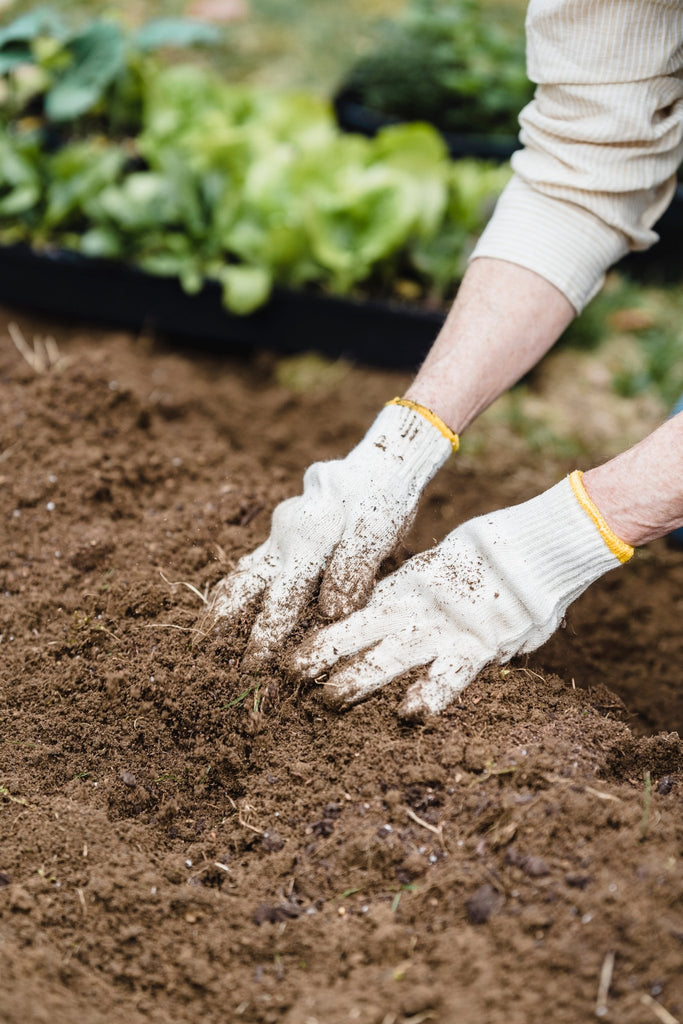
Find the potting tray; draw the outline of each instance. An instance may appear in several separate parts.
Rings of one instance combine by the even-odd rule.
[[[435,125],[444,139],[451,156],[456,158],[473,157],[503,162],[509,160],[513,152],[521,146],[515,135],[460,134],[452,132]],[[383,128],[403,122],[401,118],[388,115],[364,105],[353,91],[341,89],[333,99],[333,105],[338,125],[347,132],[355,132],[372,137]]]
[[[122,263],[88,258],[65,251],[36,252],[25,246],[0,247],[0,302],[34,311],[120,326],[133,330],[150,329],[179,338],[191,339],[195,346],[235,350],[262,347],[286,353],[313,349],[332,357],[346,357],[372,365],[401,368],[415,368],[427,352],[445,318],[442,312],[399,304],[343,298],[310,291],[275,290],[268,304],[246,317],[228,313],[221,303],[221,287],[209,280],[198,294],[188,296],[176,278],[154,276]]]

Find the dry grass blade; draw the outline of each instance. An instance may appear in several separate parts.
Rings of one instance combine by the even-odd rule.
[[[20,442],[15,442],[3,450],[0,454],[0,463],[1,463],[9,459],[13,452],[17,450],[21,447]]]
[[[421,818],[410,808],[406,808],[406,813],[409,818],[422,827],[428,830],[437,836],[443,849],[447,850],[443,834],[443,825],[435,826]]]
[[[585,786],[585,791],[589,793],[599,799],[607,801],[621,802],[620,798],[612,794],[597,790],[589,786]]]
[[[662,1024],[679,1024],[679,1020],[675,1017],[664,1007],[647,993],[641,994],[641,1004],[651,1009],[653,1014]]]
[[[45,368],[40,357],[32,347],[27,343],[21,330],[15,322],[8,323],[8,333],[17,350],[34,372],[39,373],[45,372]]]
[[[198,590],[194,585],[186,581],[170,581],[160,569],[159,574],[166,584],[171,587],[183,586],[195,594],[204,605],[208,605],[208,584],[207,587],[207,592],[203,593]]]
[[[608,1013],[607,1001],[613,973],[615,958],[615,953],[612,951],[608,951],[604,958],[600,974],[595,1010],[596,1017],[605,1017]]]
[[[249,823],[243,816],[243,809],[248,814],[255,809],[246,802],[241,809],[234,800],[229,796],[228,797],[229,801],[236,813],[238,822],[241,826],[261,836],[265,835],[265,830],[257,827]]]
[[[28,343],[18,324],[10,321],[7,328],[9,335],[17,350],[25,361],[36,374],[45,374],[49,369],[61,369],[68,363],[68,359],[61,354],[56,341],[52,336],[34,336],[32,345]]]
[[[196,633],[204,637],[209,635],[200,629],[192,627],[187,627],[170,623],[157,623],[155,624],[142,624],[141,628],[152,629],[161,629],[165,628],[174,629],[181,631]]]

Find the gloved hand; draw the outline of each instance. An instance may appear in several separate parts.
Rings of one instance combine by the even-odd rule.
[[[586,493],[579,471],[528,502],[471,520],[453,531],[436,547],[407,561],[400,569],[379,583],[367,605],[343,621],[319,629],[294,652],[290,662],[295,675],[316,680],[328,672],[323,692],[326,703],[336,707],[356,703],[412,668],[429,666],[409,688],[398,713],[413,720],[442,711],[488,663],[508,661],[513,655],[533,651],[546,641],[557,628],[567,608],[594,580],[632,556],[633,550],[614,535]]]
[[[382,410],[361,442],[342,460],[314,463],[305,473],[303,495],[283,501],[273,513],[270,537],[256,550],[240,559],[235,570],[215,586],[201,628],[232,627],[261,600],[261,610],[253,625],[243,662],[244,667],[254,667],[269,660],[298,623],[322,576],[318,605],[323,615],[332,618],[344,615],[361,606],[370,594],[379,564],[390,554],[412,522],[422,490],[457,446],[457,438],[434,414],[410,401],[396,399]]]

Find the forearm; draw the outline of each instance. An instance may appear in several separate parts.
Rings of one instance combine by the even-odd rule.
[[[511,158],[515,175],[501,196],[495,213],[477,245],[473,255],[507,260],[543,275],[566,295],[578,312],[600,289],[606,269],[630,250],[648,249],[658,238],[652,229],[674,194],[676,170],[683,158],[683,70],[680,5],[663,0],[603,0],[530,0],[527,17],[527,58],[529,78],[537,84],[534,100],[520,114],[522,148]]]
[[[638,444],[605,464],[584,474],[583,483],[589,495],[613,531],[624,541],[635,547],[658,538],[683,525],[683,413],[668,421]]]
[[[561,292],[537,273],[503,260],[482,258],[470,264],[449,315],[422,367],[406,393],[407,397],[433,410],[458,434],[502,393],[519,380],[552,346],[574,316],[574,308]]]

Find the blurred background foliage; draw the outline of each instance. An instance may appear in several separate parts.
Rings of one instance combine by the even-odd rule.
[[[552,357],[516,391],[487,414],[490,423],[500,421],[533,445],[554,445],[561,451],[589,449],[589,433],[601,430],[594,417],[577,415],[572,422],[561,418],[554,397],[545,403],[543,396],[549,378],[553,378],[551,394],[564,390],[563,409],[567,410],[567,396],[574,394],[576,410],[583,410],[582,394],[599,393],[604,411],[618,425],[604,451],[633,440],[652,427],[683,390],[683,297],[680,286],[634,283],[619,272],[612,272],[603,291],[569,330]],[[389,21],[406,13],[405,0],[255,0],[130,0],[124,6],[102,0],[53,0],[50,7],[75,26],[94,16],[108,17],[133,30],[153,17],[193,16],[219,27],[221,35],[218,45],[192,53],[190,60],[213,65],[228,81],[257,83],[278,88],[302,88],[329,99],[356,62],[372,51]],[[478,6],[492,17],[523,33],[524,0],[482,0]],[[5,22],[36,7],[32,0],[0,0],[0,21]],[[469,434],[471,450],[485,443],[481,430]],[[171,52],[168,61],[179,59]]]
[[[223,27],[223,41],[206,54],[196,55],[194,59],[212,62],[228,80],[253,82],[290,88],[306,87],[323,96],[330,96],[356,59],[374,46],[380,23],[394,20],[406,11],[406,0],[300,0],[130,0],[124,5],[103,0],[51,0],[49,6],[71,24],[78,25],[97,15],[119,21],[128,28],[134,28],[153,18],[184,16],[202,18]],[[506,21],[523,35],[524,0],[481,0],[479,7],[492,13],[492,21],[506,11]],[[5,20],[36,8],[35,0],[0,0],[0,17]]]

